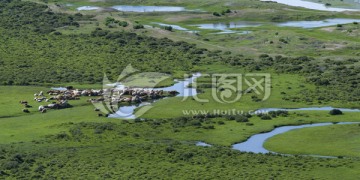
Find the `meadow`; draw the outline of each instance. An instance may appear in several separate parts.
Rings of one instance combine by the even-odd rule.
[[[358,125],[345,125],[330,127],[318,127],[293,131],[273,137],[265,145],[269,150],[294,155],[264,154],[245,153],[231,149],[232,144],[244,141],[254,134],[270,131],[279,126],[329,122],[360,122],[360,112],[346,112],[338,116],[330,115],[328,111],[292,111],[285,115],[273,116],[241,114],[232,115],[216,114],[215,111],[239,110],[245,112],[252,112],[261,108],[291,108],[331,106],[337,108],[360,108],[359,28],[357,23],[310,29],[275,26],[271,23],[298,20],[320,20],[330,18],[360,18],[359,13],[341,13],[316,11],[276,4],[249,0],[227,1],[193,1],[185,0],[177,1],[149,0],[95,1],[55,0],[37,1],[0,0],[0,96],[0,179],[156,179],[340,179],[353,179],[359,176]],[[191,97],[165,98],[152,104],[153,108],[142,116],[132,120],[100,117],[86,96],[70,101],[71,108],[39,112],[38,107],[49,103],[33,101],[34,93],[47,92],[52,87],[73,86],[80,89],[101,89],[104,73],[113,83],[129,63],[141,72],[161,72],[171,77],[157,86],[168,86],[175,83],[173,79],[182,79],[184,74],[199,72],[204,75],[190,86],[197,88],[200,100],[208,98],[209,102],[200,102]],[[224,104],[215,101],[212,92],[213,83],[210,74],[247,74],[249,73],[266,73],[271,75],[271,96],[263,102],[262,96],[252,92],[237,91],[231,98],[238,94],[242,95],[239,102]],[[235,29],[231,30],[250,30],[250,34],[214,34],[215,30],[202,30],[197,33],[188,33],[176,30],[167,30],[153,22],[173,24],[197,31],[195,24],[233,21],[260,21],[268,24],[264,26]],[[76,11],[75,7],[87,5],[110,6],[120,4],[181,6],[191,9],[200,9],[204,11],[192,11],[168,13],[133,13],[86,11]],[[303,156],[305,154],[339,156],[334,159]],[[29,113],[23,112],[22,100],[29,101]],[[151,84],[152,79],[143,78],[138,83],[144,85]],[[194,145],[200,141],[208,143],[212,147],[202,147]],[[249,88],[243,80],[242,90]],[[213,12],[220,12],[220,16],[215,16]],[[230,8],[230,13],[221,13]],[[65,7],[70,2],[73,6]]]
[[[277,152],[293,154],[320,154],[328,156],[336,156],[341,157],[346,156],[359,157],[359,124],[354,124],[352,125],[341,125],[325,127],[320,127],[304,129],[294,131],[273,137],[266,142],[265,147],[269,149]],[[339,117],[339,119],[343,119],[343,117]]]

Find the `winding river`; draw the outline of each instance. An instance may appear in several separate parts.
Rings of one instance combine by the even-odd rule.
[[[285,126],[276,128],[270,132],[257,134],[252,136],[247,140],[245,142],[234,144],[232,147],[237,150],[246,152],[259,153],[267,153],[272,152],[264,148],[264,143],[270,138],[276,135],[281,134],[287,132],[291,130],[306,128],[324,126],[334,125],[343,124],[357,124],[360,122],[341,122],[336,124],[332,123],[321,123],[309,124],[294,126]]]
[[[285,133],[292,130],[306,128],[316,127],[337,125],[354,124],[360,124],[360,122],[341,122],[337,123],[319,123],[300,125],[288,126],[284,126],[276,128],[273,130],[269,132],[257,134],[250,137],[250,138],[243,142],[232,145],[232,149],[238,150],[244,152],[257,153],[255,154],[263,153],[261,154],[270,153],[280,154],[275,152],[267,150],[264,146],[265,142],[276,135]],[[212,145],[201,141],[197,141],[195,145],[197,146],[206,147],[211,147]],[[337,158],[333,156],[313,155],[305,155],[303,156],[308,156],[326,158]],[[292,155],[290,154],[281,154],[284,155]]]

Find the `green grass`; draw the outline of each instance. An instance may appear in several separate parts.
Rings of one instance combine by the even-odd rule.
[[[352,125],[336,125],[320,127],[306,128],[292,131],[272,137],[265,144],[266,148],[272,151],[288,154],[303,154],[331,156],[341,156],[350,157],[348,156],[359,157],[360,155],[360,127],[357,123]],[[338,121],[346,121],[349,119],[348,117],[338,116]]]
[[[352,103],[346,103],[334,101],[326,103],[327,102],[307,102],[303,101],[299,102],[292,102],[284,99],[285,97],[298,96],[301,91],[308,90],[312,91],[316,89],[316,86],[305,82],[305,78],[297,75],[289,74],[279,74],[269,71],[271,75],[271,81],[272,85],[271,92],[271,96],[267,100],[259,102],[254,102],[251,97],[255,94],[244,94],[238,102],[227,104],[222,104],[214,100],[211,89],[203,89],[206,91],[198,95],[199,98],[209,100],[209,102],[198,102],[190,97],[185,99],[180,97],[165,99],[154,103],[152,109],[142,117],[149,118],[164,118],[179,117],[184,115],[183,110],[205,110],[211,112],[214,110],[230,110],[234,109],[247,112],[262,108],[290,108],[313,107],[325,106],[342,107],[347,107],[349,108],[358,106],[356,102]],[[215,73],[237,73],[246,74],[246,70],[240,70],[236,68],[227,67],[219,65],[207,66],[209,67],[204,66],[200,68],[194,68],[200,72]],[[207,84],[211,83],[211,79],[207,78],[199,78],[199,84],[203,83]],[[287,94],[283,96],[282,92]]]
[[[123,120],[97,117],[97,113],[93,111],[94,106],[86,101],[88,97],[81,97],[81,100],[69,102],[73,107],[68,109],[56,110],[50,110],[44,114],[37,112],[38,105],[46,103],[29,103],[35,107],[30,109],[31,115],[21,112],[22,107],[15,98],[24,87],[2,87],[3,90],[7,88],[7,92],[12,92],[12,98],[8,93],[8,98],[3,100],[7,104],[1,104],[0,109],[5,109],[9,106],[13,107],[11,111],[2,111],[0,121],[1,132],[0,137],[0,144],[25,141],[26,142],[43,139],[47,135],[57,134],[62,131],[67,131],[67,128],[59,125],[66,123],[95,122],[113,122],[119,124]],[[257,117],[253,117],[250,122],[255,126],[248,126],[244,123],[238,123],[234,121],[228,121],[223,118],[215,118],[209,125],[215,125],[215,130],[209,130],[193,127],[180,128],[180,133],[173,133],[174,128],[165,126],[162,133],[151,133],[148,137],[152,139],[161,139],[165,137],[170,137],[176,140],[185,141],[204,141],[213,144],[228,146],[236,142],[243,141],[252,135],[257,133],[271,130],[276,126],[291,124],[301,124],[315,122],[360,121],[360,118],[355,118],[358,113],[346,113],[340,121],[338,116],[331,116],[326,112],[302,112],[293,114],[292,112],[290,117],[280,117],[270,121],[264,121]],[[159,101],[153,105],[156,106],[143,117],[158,119],[184,116],[183,110],[208,110],[210,113],[219,109],[225,110],[232,109],[242,110],[245,112],[259,108],[254,102],[251,106],[251,101],[243,102],[248,105],[237,106],[227,105],[226,106],[214,103],[207,105],[202,105],[191,100],[182,103],[178,98],[168,98]],[[35,90],[47,90],[45,89],[28,88],[27,93],[22,92],[22,97],[25,101],[27,97],[31,97]],[[275,104],[265,104],[261,107],[276,107]],[[149,128],[138,127],[139,131],[147,131]],[[217,121],[225,121],[225,125],[218,125]],[[136,124],[135,127],[127,127],[130,128],[136,128]],[[278,106],[282,107],[279,102]]]
[[[279,125],[305,123],[298,121],[294,121],[299,114],[292,114],[287,118],[280,117],[269,121],[262,121],[257,118],[250,118],[255,126],[246,126],[242,123],[237,123],[233,121],[225,121],[225,125],[215,125],[215,129],[205,129],[191,126],[179,127],[174,131],[171,121],[157,120],[149,120],[144,122],[130,123],[114,120],[112,124],[106,119],[101,118],[97,121],[91,117],[86,115],[79,120],[73,116],[79,117],[85,109],[77,108],[76,115],[68,110],[63,111],[63,117],[58,116],[55,112],[49,112],[50,119],[28,118],[27,121],[18,119],[11,119],[13,126],[5,126],[1,124],[1,130],[20,126],[15,132],[24,131],[21,135],[25,142],[8,145],[0,145],[0,149],[3,153],[0,162],[3,168],[2,172],[11,175],[2,177],[19,178],[27,177],[42,178],[62,177],[71,179],[81,177],[87,179],[91,178],[118,177],[128,178],[133,177],[144,179],[149,178],[192,178],[195,174],[204,177],[213,178],[218,176],[224,179],[230,179],[234,177],[251,178],[263,177],[287,179],[307,179],[311,178],[320,179],[334,179],[343,178],[352,179],[359,175],[358,169],[360,165],[356,159],[329,159],[272,155],[263,155],[238,152],[223,146],[224,142],[244,139],[250,134],[271,130],[274,124]],[[324,121],[338,120],[333,116],[327,117],[324,113],[312,112],[306,112],[307,116],[298,116],[307,120]],[[209,143],[214,143],[215,147],[208,148],[193,146],[196,140],[204,140]],[[356,114],[345,114],[343,118],[347,120],[353,117],[360,117]],[[15,133],[13,137],[0,136],[1,140],[13,139],[19,135]],[[216,118],[207,122],[217,122]],[[24,161],[16,161],[20,156]],[[33,142],[26,141],[28,137]]]
[[[54,179],[58,178],[77,179],[133,178],[138,179],[191,179],[195,177],[206,179],[341,179],[354,179],[359,176],[359,134],[357,125],[322,127],[289,132],[271,139],[269,149],[285,153],[330,155],[352,157],[343,159],[329,159],[244,153],[229,149],[232,144],[244,141],[254,134],[270,131],[279,126],[326,122],[360,122],[360,113],[347,112],[341,116],[330,116],[327,111],[290,112],[287,117],[277,117],[270,120],[262,120],[256,116],[251,117],[248,123],[242,123],[222,117],[210,118],[189,118],[184,122],[184,110],[200,110],[212,113],[216,110],[230,110],[234,109],[245,112],[269,107],[292,108],[319,106],[330,106],[348,108],[359,107],[359,102],[336,101],[332,100],[325,102],[319,101],[317,91],[329,89],[325,86],[316,86],[307,82],[304,76],[297,74],[276,73],[272,68],[255,72],[271,73],[272,77],[271,98],[263,102],[256,102],[251,99],[252,94],[244,95],[239,102],[231,104],[223,104],[213,101],[210,88],[200,88],[205,91],[198,96],[203,99],[210,99],[208,103],[197,102],[190,97],[183,101],[182,98],[168,98],[157,101],[152,109],[143,116],[146,120],[140,122],[136,121],[99,117],[92,104],[85,101],[91,97],[83,97],[77,101],[70,101],[72,108],[57,110],[49,110],[45,115],[37,111],[37,106],[46,104],[33,101],[33,94],[42,91],[46,92],[51,87],[72,85],[76,88],[101,88],[101,84],[88,84],[87,82],[100,82],[105,70],[114,81],[122,68],[121,64],[130,59],[142,68],[148,66],[157,71],[170,71],[173,78],[183,78],[183,74],[192,72],[213,73],[246,73],[250,71],[247,66],[234,66],[224,63],[231,56],[225,56],[225,51],[244,55],[239,61],[253,65],[253,61],[258,61],[259,54],[294,56],[309,56],[317,58],[313,63],[332,69],[334,62],[325,63],[324,59],[329,58],[339,61],[349,58],[358,58],[359,26],[354,24],[337,27],[309,29],[278,27],[269,24],[259,27],[237,29],[254,31],[246,35],[214,35],[212,30],[203,30],[198,34],[190,34],[179,31],[170,32],[162,30],[157,26],[136,31],[132,27],[136,20],[141,24],[152,26],[152,21],[179,25],[192,30],[199,30],[193,24],[246,20],[267,22],[278,21],[333,18],[338,17],[359,18],[358,14],[350,14],[314,11],[277,4],[249,0],[225,1],[211,1],[192,0],[170,1],[160,0],[156,1],[146,0],[132,1],[128,0],[97,2],[66,0],[50,1],[50,6],[56,12],[74,14],[76,7],[85,5],[106,6],[118,4],[166,5],[181,6],[191,9],[201,9],[209,12],[152,13],[82,12],[83,14],[94,15],[94,20],[80,21],[80,27],[57,27],[56,31],[62,32],[62,36],[40,35],[32,32],[20,34],[27,38],[12,34],[6,29],[0,29],[9,36],[0,47],[12,53],[5,52],[0,62],[1,67],[6,67],[6,74],[11,77],[18,73],[24,77],[4,79],[20,82],[29,77],[53,77],[48,81],[36,81],[31,83],[38,86],[0,86],[0,179]],[[160,38],[166,37],[176,41],[184,41],[195,44],[199,47],[224,51],[211,56],[212,52],[208,52],[193,59],[201,61],[198,65],[192,61],[182,61],[194,57],[185,51],[173,54],[173,48],[160,52],[164,47],[152,51],[152,46],[141,46],[118,47],[119,52],[110,54],[118,41],[86,36],[96,28],[100,28],[114,32],[121,31],[135,32],[142,35],[132,41],[149,36]],[[104,25],[104,19],[109,16],[129,22],[129,27],[121,27],[109,28]],[[221,17],[214,17],[211,12],[224,10],[228,8],[238,11]],[[33,107],[28,114],[22,112],[23,107],[18,101],[27,100]],[[61,5],[68,1],[76,6],[66,9],[58,8],[54,2]],[[214,145],[210,148],[194,146],[196,141],[202,141]],[[210,78],[200,77],[199,84],[211,84]],[[91,78],[80,83],[75,80],[82,75]],[[171,79],[162,82],[159,86],[167,86],[175,82]],[[148,86],[150,79],[141,78],[140,83]],[[301,97],[299,101],[284,100],[290,97]],[[64,83],[60,81],[71,76],[77,77]],[[289,40],[288,44],[280,43],[280,37]],[[39,66],[38,70],[23,70],[20,68],[29,68]],[[338,86],[330,93],[337,93],[342,90]],[[359,63],[344,65],[358,68]],[[338,44],[345,45],[340,48],[330,49]],[[179,60],[180,64],[167,64]],[[90,44],[89,40],[103,45]],[[50,71],[45,66],[56,67]],[[108,65],[101,68],[101,62]],[[35,59],[29,63],[25,59]],[[312,101],[304,101],[306,97]],[[148,41],[140,42],[144,45]]]

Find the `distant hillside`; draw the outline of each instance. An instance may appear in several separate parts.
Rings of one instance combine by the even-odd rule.
[[[99,29],[94,30],[92,34],[70,35],[63,35],[59,32],[55,32],[55,28],[65,26],[78,26],[77,20],[88,19],[92,17],[77,14],[73,15],[63,14],[56,14],[50,11],[46,6],[28,2],[23,2],[16,0],[0,0],[0,32],[2,35],[0,38],[0,70],[1,74],[0,83],[4,85],[18,85],[71,82],[97,83],[101,82],[104,71],[109,76],[116,79],[124,67],[130,63],[137,68],[146,71],[154,71],[170,73],[176,70],[188,70],[195,64],[201,61],[204,57],[205,49],[198,49],[194,45],[183,42],[174,42],[168,39],[159,39],[136,35],[135,33],[121,32],[111,32]]]

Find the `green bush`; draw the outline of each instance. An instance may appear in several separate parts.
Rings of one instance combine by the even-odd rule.
[[[341,110],[337,109],[333,109],[328,113],[331,115],[342,115],[343,113]]]
[[[218,17],[222,15],[217,12],[213,12],[213,15]]]
[[[124,21],[120,21],[119,24],[119,26],[123,27],[127,27],[128,26],[128,22]]]
[[[164,29],[168,31],[172,31],[173,29],[173,27],[171,26],[165,26]]]
[[[144,26],[141,24],[137,24],[132,27],[135,29],[144,29]]]

